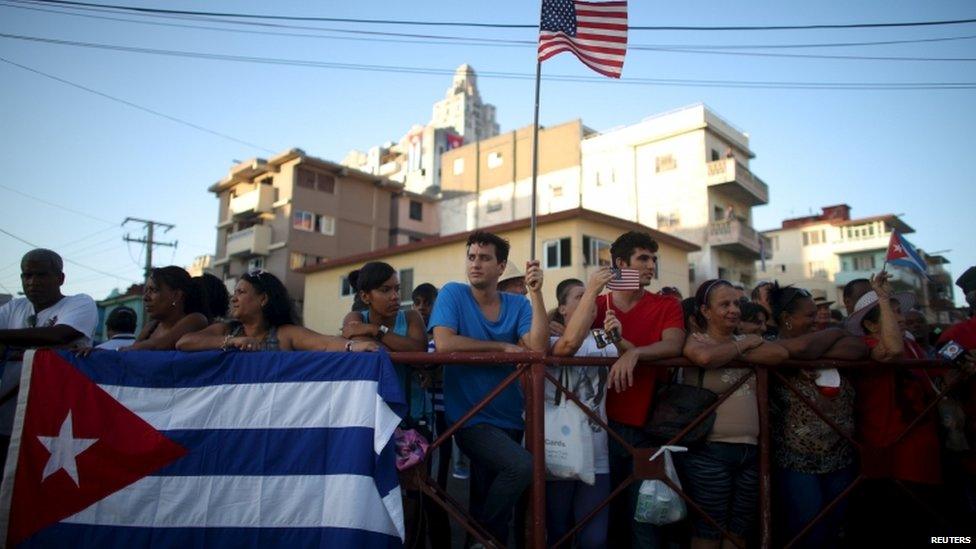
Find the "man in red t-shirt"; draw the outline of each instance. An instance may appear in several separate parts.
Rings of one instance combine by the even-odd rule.
[[[602,327],[606,315],[615,315],[622,325],[622,343],[617,346],[626,350],[612,366],[609,374],[606,407],[610,427],[629,443],[637,447],[653,445],[642,429],[652,403],[657,380],[667,378],[667,369],[636,366],[638,361],[673,358],[681,355],[685,338],[684,323],[680,302],[674,297],[657,295],[645,290],[655,275],[658,244],[649,234],[631,231],[618,237],[610,247],[614,267],[639,270],[640,289],[631,291],[612,291],[598,298],[594,328]],[[639,485],[638,481],[630,486],[630,498],[615,498],[611,504],[608,547],[660,547],[658,532],[653,525],[633,521]],[[633,471],[632,456],[611,436],[609,444],[610,470],[612,489],[623,482]]]

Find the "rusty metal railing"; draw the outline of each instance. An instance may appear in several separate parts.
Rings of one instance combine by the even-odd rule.
[[[625,481],[611,491],[610,495],[559,540],[552,540],[552,547],[566,546],[580,529],[633,483],[650,479],[660,480],[672,488],[686,503],[691,511],[699,515],[734,544],[738,542],[682,490],[666,477],[661,460],[649,460],[657,448],[639,448],[631,445],[553,376],[545,371],[546,366],[610,366],[615,359],[546,356],[541,353],[443,353],[401,352],[390,354],[394,362],[416,366],[442,364],[516,365],[515,370],[460,419],[437,437],[430,447],[431,451],[449,442],[453,434],[506,388],[521,378],[525,389],[525,447],[532,456],[533,470],[526,535],[527,547],[546,548],[545,515],[545,482],[544,393],[547,380],[576,404],[596,423],[632,455],[634,468]],[[769,402],[770,374],[829,426],[835,430],[857,449],[863,469],[852,483],[827,505],[785,546],[790,547],[800,540],[866,479],[883,476],[884,449],[867,446],[845,432],[810,400],[806,398],[779,370],[822,368],[854,369],[945,368],[947,363],[936,360],[907,360],[890,362],[825,360],[807,361],[789,360],[774,368],[735,361],[723,367],[751,369],[751,373],[743,376],[719,396],[712,405],[667,444],[680,444],[681,439],[752,377],[756,377],[756,394],[759,417],[759,543],[763,549],[773,547]],[[503,546],[433,479],[423,478],[418,484],[425,495],[444,508],[451,517],[477,541],[490,548]],[[898,443],[930,413],[941,399],[959,384],[961,376],[944,388],[889,446]],[[695,367],[688,360],[679,358],[640,363],[639,367],[662,368]],[[902,483],[895,481],[896,485],[910,492]]]

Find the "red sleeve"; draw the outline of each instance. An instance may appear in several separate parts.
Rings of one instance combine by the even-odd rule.
[[[867,345],[869,349],[873,349],[879,344],[880,340],[874,336],[870,335],[866,335],[861,337],[866,345]]]
[[[662,315],[662,331],[671,328],[677,328],[685,331],[685,326],[683,314],[683,310],[680,303],[677,299],[672,297],[667,299],[664,311]]]
[[[601,295],[596,297],[596,304],[597,308],[595,317],[591,327],[593,329],[602,328],[603,326],[606,313],[607,301],[606,295]]]
[[[955,340],[957,332],[959,332],[962,325],[960,322],[956,324],[951,326],[943,332],[940,336],[938,340],[938,344],[943,344],[951,340]]]

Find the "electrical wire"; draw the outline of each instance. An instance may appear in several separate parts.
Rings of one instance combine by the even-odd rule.
[[[276,153],[272,149],[243,140],[234,137],[205,127],[132,102],[50,74],[4,58],[0,56],[0,61],[39,75],[102,97],[180,124],[236,143],[245,145],[271,154]]]
[[[976,89],[976,82],[833,82],[709,80],[647,78],[631,77],[619,80],[591,76],[548,74],[541,79],[549,81],[624,85],[704,87],[717,88],[845,90],[905,90]],[[168,50],[74,41],[0,33],[0,37],[62,45],[136,53],[214,60],[371,72],[434,75],[454,75],[454,69],[364,64],[358,64],[219,54],[203,52]],[[1,61],[99,95],[114,99],[109,95],[0,57]],[[535,74],[497,71],[479,71],[479,77],[519,80],[534,80]],[[273,154],[269,149],[249,144]],[[199,129],[197,125],[187,122],[186,124]],[[124,100],[118,100],[129,105],[135,105]],[[240,143],[238,139],[225,136]]]
[[[330,22],[389,25],[489,28],[525,28],[538,29],[538,24],[491,23],[446,21],[392,20],[377,19],[274,15],[270,14],[250,14],[227,12],[213,12],[154,8],[93,3],[68,0],[34,0],[39,3],[76,6],[93,7],[142,13],[163,14],[174,14],[213,17],[226,17],[248,19]],[[958,19],[954,20],[899,22],[882,22],[839,24],[791,25],[727,26],[630,26],[628,30],[725,31],[809,30],[919,27],[940,26],[974,23],[976,19]]]
[[[116,223],[96,216],[58,204],[54,203],[42,198],[26,193],[3,184],[0,184],[0,188],[19,195],[65,211],[107,224],[116,225]],[[0,61],[5,61],[1,57]]]
[[[115,274],[104,271],[88,266],[63,256],[63,260],[76,266],[93,272],[119,280],[125,280]],[[28,241],[0,227],[0,233],[4,234],[11,238],[34,248],[41,248],[42,246],[36,244]]]

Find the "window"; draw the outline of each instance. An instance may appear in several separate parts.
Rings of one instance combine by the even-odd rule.
[[[402,305],[412,305],[412,295],[414,287],[414,270],[410,268],[399,270],[400,293],[399,293]]]
[[[729,274],[728,269],[727,269],[723,267],[719,267],[718,270],[718,278],[721,279],[726,280],[729,278]]]
[[[453,161],[453,175],[459,175],[463,173],[464,169],[464,158],[458,158]]]
[[[297,185],[300,187],[314,189],[315,187],[315,173],[305,170],[297,170]]]
[[[252,271],[257,270],[264,269],[265,262],[263,257],[256,257],[249,260],[247,265],[248,271]]]
[[[334,194],[335,188],[335,176],[328,174],[317,174],[317,189],[322,192]]]
[[[563,186],[561,185],[552,185],[551,188],[552,195],[554,198],[558,198],[563,196]]]
[[[289,265],[290,269],[295,270],[305,267],[308,261],[308,255],[298,252],[291,252],[289,258]]]
[[[716,161],[720,160],[720,156],[719,152],[715,149],[711,149],[710,153],[710,157],[711,161]]]
[[[771,242],[771,246],[774,252],[775,251],[779,251],[779,235],[775,235],[770,237]]]
[[[496,200],[488,201],[486,208],[487,213],[492,213],[496,212],[501,211],[502,207],[501,201]]]
[[[596,186],[603,186],[607,184],[613,184],[615,181],[615,169],[611,167],[605,167],[597,170],[596,175]]]
[[[487,157],[487,168],[492,169],[497,168],[503,165],[503,155],[499,152],[495,151],[489,153]]]
[[[676,162],[673,155],[669,154],[665,155],[659,156],[655,158],[655,172],[658,173],[675,169],[676,167]]]
[[[812,261],[807,264],[808,277],[813,278],[827,278],[828,276],[827,270],[824,261]]]
[[[604,240],[584,235],[583,238],[583,248],[584,258],[586,266],[607,266],[611,264],[610,249],[610,243]]]
[[[335,218],[330,216],[315,214],[315,230],[323,235],[334,236],[335,234]]]
[[[341,276],[340,293],[340,297],[346,297],[353,296],[355,292],[354,291],[346,276]]]
[[[875,269],[876,264],[874,255],[868,255],[866,256],[855,256],[852,258],[853,266],[855,271],[867,271]]]
[[[804,231],[802,235],[803,241],[803,245],[805,246],[822,244],[826,243],[826,230],[815,230],[813,231]]]
[[[422,221],[423,215],[423,206],[422,202],[414,200],[410,200],[409,207],[409,217],[411,220]]]
[[[716,204],[713,208],[713,221],[722,221],[726,220],[725,210],[720,206]]]
[[[545,268],[554,268],[567,267],[571,265],[571,238],[566,237],[558,240],[552,240],[544,242],[544,246],[546,257],[546,263]]]
[[[302,169],[297,171],[297,185],[304,188],[315,189],[328,193],[334,193],[335,183],[335,177],[330,174],[324,174]]]
[[[299,210],[295,210],[293,214],[293,228],[299,230],[311,232],[315,230],[315,214],[307,211]]]
[[[657,213],[657,228],[672,228],[680,226],[680,217],[679,212],[673,211],[667,214],[661,213]]]

